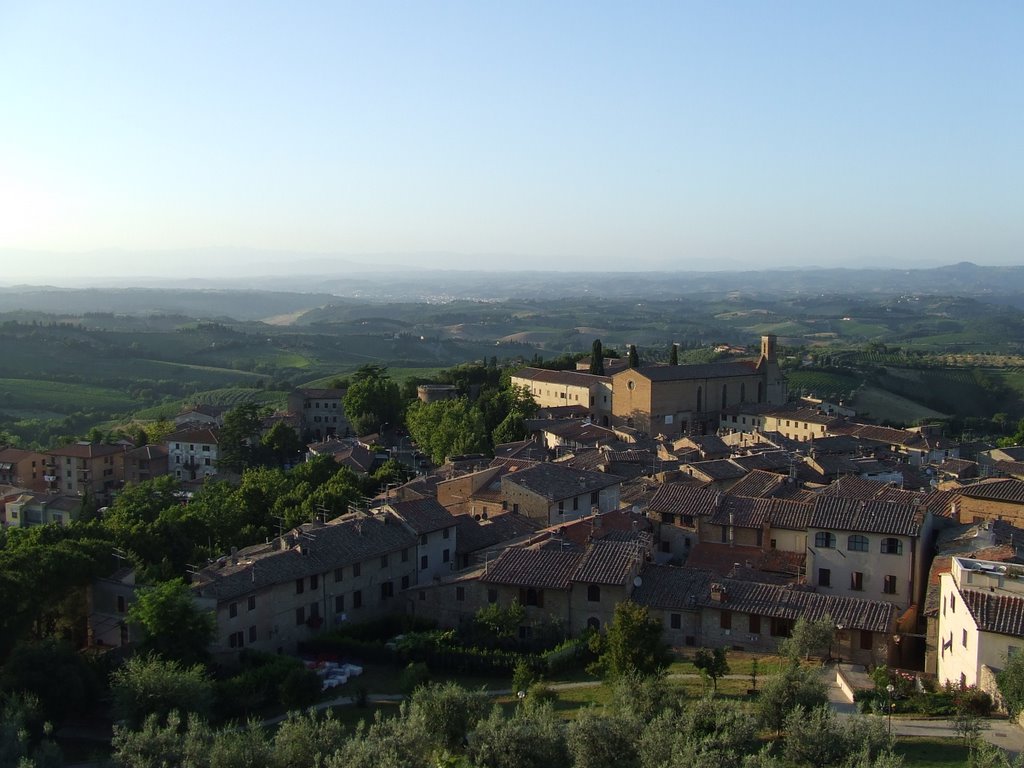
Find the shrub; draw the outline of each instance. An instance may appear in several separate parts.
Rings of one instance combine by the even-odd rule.
[[[313,705],[320,699],[321,691],[321,682],[319,676],[313,671],[303,668],[298,668],[290,671],[281,682],[279,688],[280,700],[287,710],[304,709]]]
[[[553,704],[558,698],[557,692],[542,681],[538,681],[530,685],[526,692],[526,700],[532,705],[536,705]]]
[[[429,681],[430,675],[430,671],[427,665],[421,662],[410,662],[403,671],[400,678],[400,689],[407,695],[411,695],[415,690]]]

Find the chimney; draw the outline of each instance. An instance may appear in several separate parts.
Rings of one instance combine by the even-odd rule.
[[[710,589],[710,596],[712,601],[715,602],[722,603],[727,602],[727,594],[724,585],[717,583],[712,583]]]

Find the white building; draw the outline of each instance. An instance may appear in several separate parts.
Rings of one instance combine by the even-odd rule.
[[[937,670],[939,681],[978,686],[996,695],[993,673],[1003,668],[1008,657],[1024,648],[1024,567],[996,562],[953,557],[950,571],[940,576],[940,604],[938,620],[938,642],[939,650]]]
[[[210,428],[195,426],[171,433],[165,440],[168,453],[168,471],[180,480],[200,480],[217,473],[219,439],[216,431]]]

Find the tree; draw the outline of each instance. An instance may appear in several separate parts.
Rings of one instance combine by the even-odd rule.
[[[219,469],[240,474],[244,469],[257,463],[258,456],[259,436],[266,413],[266,409],[258,404],[250,402],[239,405],[225,415],[223,427],[220,431],[218,448],[219,457],[217,464]]]
[[[785,729],[784,756],[790,765],[800,767],[839,766],[863,751],[869,758],[873,758],[889,747],[889,740],[882,721],[878,719],[850,718],[841,722],[830,705],[824,704],[808,710],[798,705],[785,718]]]
[[[604,355],[602,343],[600,339],[594,339],[592,346],[592,350],[589,373],[596,375],[605,375],[604,359]]]
[[[675,366],[679,366],[679,359],[678,355],[679,349],[678,344],[673,343],[670,350],[669,365]]]
[[[296,462],[299,458],[304,447],[302,442],[296,430],[283,422],[277,421],[261,439],[261,445],[267,460],[278,466],[285,466]]]
[[[796,621],[790,637],[785,639],[780,645],[780,652],[793,660],[808,658],[813,654],[823,655],[829,653],[835,636],[835,623],[828,614],[815,621],[809,621],[805,617],[801,617]]]
[[[470,692],[453,682],[441,684],[424,685],[417,688],[412,695],[408,712],[409,719],[414,726],[432,738],[436,746],[446,750],[455,750],[464,744],[468,735],[488,712],[488,700],[484,692]]]
[[[622,717],[605,713],[594,707],[580,710],[576,718],[569,723],[566,733],[566,745],[574,768],[632,768],[638,765],[636,730],[635,724]]]
[[[159,723],[168,722],[167,718],[172,712],[191,713],[204,717],[208,714],[213,700],[213,687],[202,665],[197,664],[187,667],[175,661],[168,661],[154,655],[140,655],[132,658],[112,673],[110,681],[116,715],[131,727],[137,727],[153,715]]]
[[[58,746],[51,740],[52,728],[47,724],[43,724],[41,737],[34,732],[33,723],[38,717],[37,707],[38,703],[33,697],[13,694],[0,697],[0,765],[4,768],[58,768],[63,765],[63,756]]]
[[[556,714],[551,704],[518,707],[513,716],[507,717],[498,706],[494,707],[489,717],[483,720],[469,736],[467,751],[471,764],[479,768],[546,768],[569,765],[569,761],[560,718]]]
[[[345,413],[357,434],[367,434],[380,431],[384,424],[396,425],[401,415],[402,404],[399,386],[388,376],[386,366],[374,365],[364,365],[356,371],[346,392],[343,402]]]
[[[594,666],[609,678],[614,679],[631,672],[647,675],[660,673],[671,661],[668,645],[663,641],[661,622],[649,617],[647,608],[628,600],[619,603],[615,609],[613,620],[603,635],[597,634],[593,638],[599,657]]]
[[[99,687],[94,671],[83,656],[77,652],[69,643],[51,638],[35,643],[25,643],[15,647],[0,673],[0,690],[34,696],[42,717],[58,725],[70,714],[90,712]]]
[[[212,641],[215,630],[215,621],[212,614],[199,608],[194,599],[192,591],[181,578],[177,578],[140,590],[137,601],[128,609],[128,620],[140,626],[145,631],[145,638],[140,644],[141,650],[155,652],[169,661],[176,661],[187,665],[205,661],[208,656],[208,645]]]
[[[1024,709],[1024,654],[1018,653],[1008,657],[1002,670],[996,673],[996,682],[1006,708],[1011,719],[1016,719]]]
[[[639,367],[639,359],[636,345],[629,345],[628,358],[628,367],[634,369]]]
[[[730,672],[725,649],[720,647],[710,650],[702,648],[697,651],[694,661],[694,666],[709,676],[713,683],[714,690],[717,691],[717,680]]]
[[[316,765],[327,756],[337,751],[345,741],[345,728],[335,717],[330,709],[323,716],[313,712],[300,713],[292,712],[280,726],[274,738],[273,753],[270,764],[274,768],[303,768]]]
[[[784,728],[786,717],[795,707],[800,706],[807,710],[828,702],[826,687],[817,670],[792,662],[777,674],[767,677],[758,698],[757,707],[761,722],[764,727],[780,732]]]
[[[450,456],[482,452],[488,450],[489,444],[484,415],[480,408],[470,403],[467,397],[427,403],[417,401],[410,405],[406,415],[406,423],[410,433],[421,449],[428,453],[435,464],[441,464]]]

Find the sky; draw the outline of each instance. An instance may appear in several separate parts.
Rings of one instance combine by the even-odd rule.
[[[1024,2],[1006,2],[534,2],[248,2],[0,0],[0,253],[6,278],[59,280],[89,273],[222,275],[269,265],[288,270],[309,260],[487,269],[712,269],[812,265],[927,266],[968,260],[981,264],[1024,264]]]

